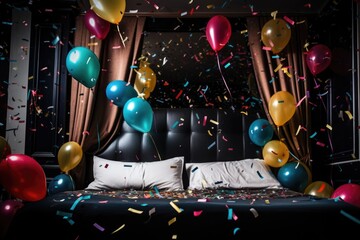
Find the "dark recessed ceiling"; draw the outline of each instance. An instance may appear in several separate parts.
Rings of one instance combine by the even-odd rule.
[[[276,11],[278,14],[287,15],[298,15],[319,14],[324,8],[328,4],[329,0],[127,0],[126,3],[125,15],[151,16],[156,17],[206,17],[210,15],[219,14],[235,17],[251,16],[258,15],[267,16]],[[1,4],[6,3],[18,6],[34,8],[45,7],[75,7],[84,12],[91,7],[89,0],[0,0]],[[114,2],[122,0],[111,0]],[[97,0],[101,2],[103,0]]]

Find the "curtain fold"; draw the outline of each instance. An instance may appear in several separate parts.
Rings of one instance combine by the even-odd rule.
[[[73,179],[77,189],[83,189],[87,183],[85,182],[87,170],[92,170],[92,156],[108,146],[108,145],[120,130],[120,125],[122,118],[122,109],[110,102],[106,96],[106,88],[109,83],[114,80],[122,80],[132,83],[134,78],[131,69],[131,65],[135,64],[139,53],[139,47],[142,37],[143,30],[145,22],[145,17],[124,17],[118,25],[112,24],[109,32],[106,38],[102,41],[91,37],[83,21],[83,15],[76,18],[76,28],[74,45],[89,47],[98,57],[100,62],[101,70],[95,87],[91,89],[87,88],[73,78],[71,85],[69,131],[69,141],[73,141],[77,142],[81,145],[83,152],[83,158],[79,165],[69,172]]]
[[[261,17],[248,17],[247,22],[249,43],[249,47],[251,52],[254,71],[260,98],[262,99],[263,106],[268,120],[274,127],[275,132],[279,139],[286,144],[290,152],[290,156],[289,161],[298,160],[310,167],[310,161],[311,153],[309,135],[311,123],[310,118],[310,111],[308,101],[308,73],[305,59],[307,31],[306,21],[301,21],[297,24],[290,26],[291,30],[291,38],[285,48],[279,54],[274,54],[270,51],[263,50],[263,44],[261,40],[261,32],[264,25],[271,18]],[[269,112],[269,101],[273,94],[279,91],[287,91],[293,95],[297,104],[295,113],[291,119],[281,127],[275,125]],[[280,63],[282,65],[279,70]]]

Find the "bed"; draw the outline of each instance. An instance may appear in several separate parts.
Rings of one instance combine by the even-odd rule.
[[[19,209],[8,230],[7,239],[208,239],[248,239],[264,237],[270,237],[278,239],[324,239],[329,236],[339,235],[344,238],[358,234],[359,229],[360,209],[339,199],[322,198],[311,196],[282,187],[277,180],[274,170],[264,165],[261,156],[261,148],[251,141],[248,134],[249,125],[257,118],[263,117],[259,112],[253,111],[242,112],[229,109],[199,108],[154,109],[154,118],[151,132],[143,133],[133,129],[124,120],[120,133],[106,149],[94,157],[87,171],[87,185],[85,189],[61,192],[51,195],[40,201],[26,203]],[[239,176],[231,176],[235,168]]]

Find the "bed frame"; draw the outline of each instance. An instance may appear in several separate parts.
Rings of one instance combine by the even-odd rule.
[[[321,239],[338,234],[343,237],[351,236],[359,232],[360,209],[340,200],[319,198],[298,193],[285,189],[242,189],[238,191],[222,190],[175,193],[162,193],[150,191],[123,190],[119,191],[94,192],[83,190],[58,193],[37,202],[26,203],[18,212],[10,227],[7,239],[46,239],[191,239],[249,239],[264,237],[280,239]],[[147,161],[156,161],[177,156],[184,156],[186,162],[230,161],[251,158],[261,158],[261,148],[251,142],[248,133],[249,126],[256,118],[263,117],[259,112],[253,111],[243,112],[230,110],[206,108],[185,108],[179,109],[154,109],[153,129],[148,133],[142,133],[133,129],[124,121],[118,137],[98,156],[116,161],[140,162]],[[87,184],[93,180],[92,167],[87,170]],[[185,170],[183,173],[184,187],[189,186],[188,178]]]

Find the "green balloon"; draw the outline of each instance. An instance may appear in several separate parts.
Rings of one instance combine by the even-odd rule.
[[[100,65],[99,60],[92,50],[85,47],[79,46],[70,50],[67,56],[66,61],[66,66],[68,71],[74,79],[75,79],[88,88],[91,88],[95,86],[100,72]]]

